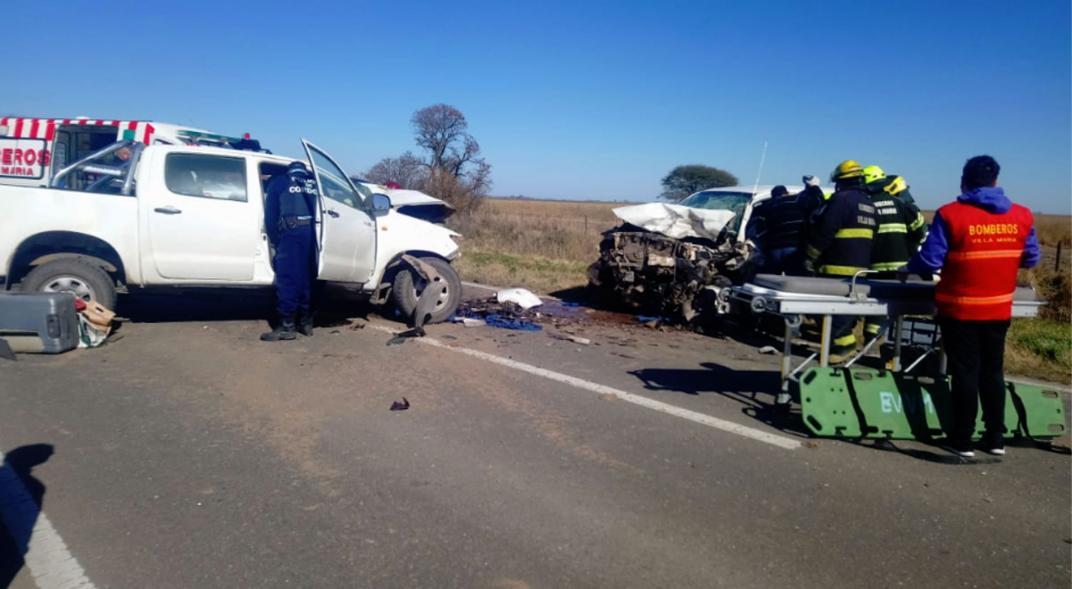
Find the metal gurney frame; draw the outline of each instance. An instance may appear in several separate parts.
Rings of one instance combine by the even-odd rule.
[[[945,377],[945,357],[939,344],[932,346],[906,368],[901,363],[905,316],[933,316],[936,310],[933,300],[934,283],[916,279],[905,283],[895,280],[870,280],[863,278],[868,272],[861,272],[849,279],[816,278],[758,275],[752,282],[729,288],[730,304],[747,306],[753,312],[780,316],[785,324],[781,364],[781,384],[776,403],[790,403],[790,382],[801,384],[801,403],[808,427],[816,434],[855,437],[933,437],[943,435],[939,421],[945,421],[948,409],[948,383]],[[831,322],[834,315],[891,317],[893,355],[885,370],[849,369],[881,339],[877,337],[839,368],[830,368]],[[1045,437],[1065,432],[1063,405],[1054,392],[1018,384],[1008,388],[1019,415],[1008,412],[1007,427],[1010,432]],[[805,315],[821,316],[819,349],[794,366],[792,347]],[[1014,295],[1013,317],[1036,317],[1042,304],[1031,289],[1020,288]],[[908,374],[934,351],[939,357],[938,378]],[[1025,402],[1036,414],[1029,425],[1026,415]],[[818,358],[817,366],[804,370]]]
[[[863,271],[853,276],[849,282],[826,278],[810,278],[758,275],[755,280],[768,285],[812,282],[817,285],[849,287],[845,295],[780,290],[760,284],[749,283],[731,288],[730,297],[732,301],[745,304],[755,313],[767,313],[781,316],[785,322],[782,367],[783,392],[787,389],[787,381],[818,357],[820,367],[828,367],[831,342],[831,318],[836,315],[863,316],[888,316],[892,318],[894,333],[894,354],[890,369],[900,371],[901,335],[904,317],[908,315],[935,315],[935,306],[931,294],[935,283],[916,280],[904,283],[894,280],[880,280],[862,281],[862,277],[873,272]],[[820,349],[794,368],[792,364],[792,340],[800,326],[804,315],[821,315]],[[1036,317],[1043,302],[1036,299],[1031,289],[1019,288],[1013,303],[1013,317]],[[845,365],[850,366],[869,351],[877,338],[850,359]],[[913,296],[898,298],[882,296],[899,292],[912,292]],[[836,287],[815,290],[835,291]]]

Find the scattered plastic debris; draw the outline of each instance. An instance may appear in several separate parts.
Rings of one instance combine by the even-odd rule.
[[[541,315],[534,310],[522,308],[519,304],[510,301],[503,303],[498,302],[496,297],[491,297],[487,299],[463,302],[458,311],[455,321],[465,324],[465,320],[476,321],[482,321],[487,326],[506,329],[526,331],[539,331],[543,328],[535,322]]]
[[[522,288],[511,288],[501,290],[496,293],[496,300],[500,303],[513,303],[525,310],[544,304],[540,298],[530,291]]]
[[[403,396],[401,401],[395,401],[391,403],[390,410],[393,411],[402,411],[410,409],[410,404],[408,400]]]
[[[484,317],[485,323],[490,326],[505,329],[534,332],[543,330],[541,326],[528,319],[517,317],[512,317],[500,314],[489,314]]]
[[[583,345],[589,345],[592,343],[592,339],[576,336],[571,335],[566,338],[572,342]]]
[[[759,348],[758,352],[761,354],[774,354],[779,351],[773,346],[767,345]]]

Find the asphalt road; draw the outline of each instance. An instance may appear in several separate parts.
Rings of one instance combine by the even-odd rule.
[[[448,325],[428,329],[439,346],[415,340],[387,346],[398,325],[376,316],[322,326],[312,338],[269,345],[258,341],[260,302],[178,311],[156,299],[134,311],[113,342],[101,349],[0,363],[0,447],[10,459],[50,444],[37,463],[18,467],[21,479],[94,587],[480,587],[510,589],[546,587],[1068,587],[1070,580],[1070,456],[1031,447],[1012,447],[1004,461],[951,465],[943,451],[905,442],[897,453],[845,442],[806,438],[794,418],[769,418],[778,360],[732,340],[604,323],[573,328],[591,344],[570,343],[558,329],[529,333]],[[22,588],[42,584],[5,538],[3,580]],[[716,419],[716,426],[643,405],[646,399]],[[408,411],[388,410],[403,395],[412,404]],[[764,434],[788,441],[789,447],[763,441]]]

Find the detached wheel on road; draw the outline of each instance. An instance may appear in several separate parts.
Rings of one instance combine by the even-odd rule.
[[[460,278],[449,262],[436,257],[419,257],[423,261],[434,267],[440,275],[439,279],[427,286],[423,285],[423,279],[415,278],[413,270],[406,266],[399,270],[393,279],[391,294],[392,301],[404,318],[411,318],[424,288],[431,288],[438,292],[438,298],[429,323],[439,323],[448,319],[456,310],[459,304],[462,290]]]
[[[21,283],[21,290],[28,292],[68,292],[87,302],[93,300],[110,309],[115,309],[117,296],[114,282],[108,274],[98,266],[81,258],[75,257],[51,261],[36,267],[24,277]]]

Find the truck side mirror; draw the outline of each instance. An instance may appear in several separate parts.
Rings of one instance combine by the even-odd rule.
[[[391,199],[387,195],[380,193],[374,193],[372,196],[372,212],[373,216],[377,217],[386,215],[391,210],[392,206]]]

